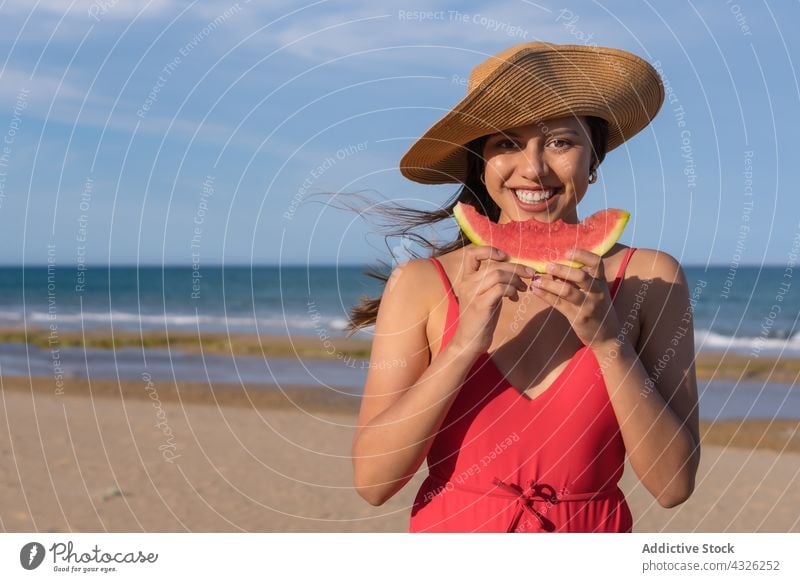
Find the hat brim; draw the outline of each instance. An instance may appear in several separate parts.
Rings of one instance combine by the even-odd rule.
[[[608,152],[617,147],[641,131],[656,115],[664,100],[664,91],[660,76],[650,64],[633,54],[617,49],[576,45],[550,45],[522,49],[501,64],[451,110],[420,137],[400,159],[400,171],[407,179],[426,184],[463,183],[466,178],[467,160],[466,144],[479,137],[512,128],[564,117],[595,116],[607,120],[609,128]]]

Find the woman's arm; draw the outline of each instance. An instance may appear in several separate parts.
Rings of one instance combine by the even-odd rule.
[[[423,259],[414,259],[397,268],[387,282],[376,321],[370,365],[352,449],[355,488],[360,495],[372,505],[381,505],[401,489],[413,476],[421,465],[475,358],[451,341],[429,365],[430,355],[426,329],[433,296],[440,300],[441,294],[431,293],[434,284],[442,287],[434,266]]]
[[[700,458],[698,399],[694,361],[695,357],[693,321],[687,281],[679,263],[668,254],[643,249],[646,256],[639,256],[639,263],[649,266],[649,280],[639,278],[641,303],[640,310],[641,329],[638,354],[622,332],[617,340],[599,346],[594,351],[602,370],[632,468],[645,486],[663,507],[673,507],[685,501],[692,493]],[[618,314],[621,330],[625,329],[626,314]]]

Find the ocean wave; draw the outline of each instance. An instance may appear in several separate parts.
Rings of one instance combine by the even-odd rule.
[[[222,331],[278,333],[295,332],[302,335],[343,334],[349,321],[339,314],[318,313],[313,319],[304,313],[271,314],[259,317],[247,316],[239,312],[227,316],[223,314],[167,313],[139,313],[131,311],[89,311],[79,312],[60,310],[55,320],[58,325],[67,328],[118,326],[124,328],[174,328],[218,330]],[[698,350],[717,351],[730,351],[752,353],[781,353],[795,355],[800,354],[800,332],[791,334],[784,329],[773,329],[767,334],[755,336],[745,335],[733,336],[700,328],[695,330],[695,345]],[[34,310],[24,314],[20,310],[0,309],[0,325],[16,327],[24,323],[42,326],[54,322],[46,311]],[[357,331],[355,336],[371,338],[374,334],[374,324]]]
[[[800,353],[800,332],[790,335],[784,332],[759,336],[743,336],[735,337],[717,333],[706,329],[696,329],[695,334],[695,345],[697,349],[713,351],[726,351],[747,352],[757,354],[764,352],[774,353],[795,354]]]
[[[282,330],[297,331],[304,331],[310,335],[315,335],[319,332],[343,332],[348,324],[348,320],[340,316],[328,316],[321,314],[313,320],[304,314],[288,314],[284,316],[250,317],[239,314],[227,316],[223,314],[209,315],[186,313],[140,313],[125,311],[111,311],[57,312],[56,318],[52,319],[49,313],[41,311],[31,311],[25,315],[20,311],[0,310],[0,324],[12,325],[16,326],[25,322],[34,325],[50,324],[54,322],[65,327],[92,327],[114,325],[125,327],[167,327],[186,328],[209,327],[221,329],[246,329],[252,331],[259,329],[274,332]]]

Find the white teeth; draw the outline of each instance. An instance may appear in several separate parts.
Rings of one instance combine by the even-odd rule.
[[[545,191],[536,190],[538,191],[526,190],[513,190],[518,199],[526,203],[540,202],[541,201],[546,200],[552,197],[554,193],[554,189],[543,190]]]

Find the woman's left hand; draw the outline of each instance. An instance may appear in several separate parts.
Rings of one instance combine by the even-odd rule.
[[[534,278],[531,288],[535,293],[565,316],[578,336],[585,345],[591,348],[615,341],[619,328],[619,322],[612,304],[601,257],[585,249],[578,248],[565,258],[583,264],[582,269],[554,263],[548,263],[548,272],[552,278],[541,274]]]

